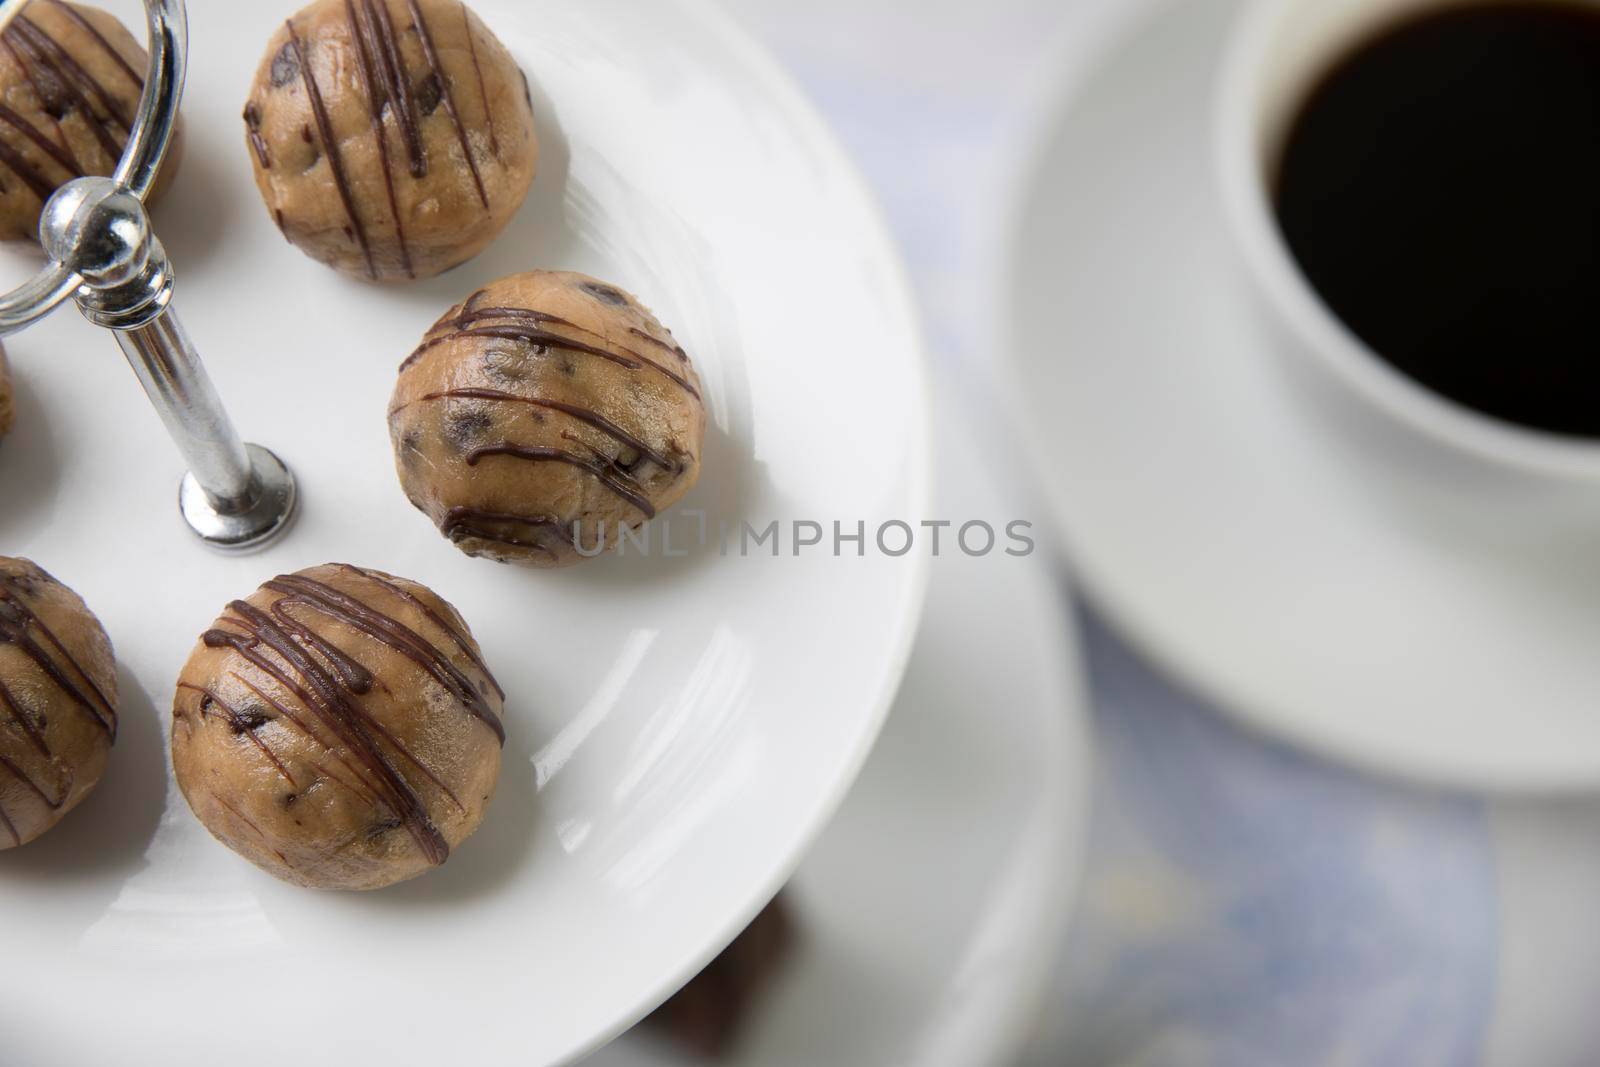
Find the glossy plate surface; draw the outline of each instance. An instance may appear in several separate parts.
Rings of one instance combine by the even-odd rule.
[[[924,505],[927,433],[919,342],[899,263],[862,186],[826,131],[760,52],[701,2],[476,0],[475,6],[529,71],[543,145],[540,176],[528,207],[484,257],[442,278],[408,288],[380,289],[336,277],[286,245],[258,202],[238,118],[262,46],[290,5],[193,0],[188,147],[179,179],[155,219],[179,271],[178,305],[244,435],[278,452],[298,473],[305,507],[298,527],[264,556],[215,556],[192,542],[176,511],[180,465],[113,343],[68,309],[8,344],[19,387],[19,428],[0,450],[0,553],[33,557],[83,594],[114,636],[122,666],[123,730],[108,776],[83,808],[34,846],[0,855],[0,902],[7,966],[0,982],[1,1059],[15,1063],[229,1064],[399,1062],[561,1063],[640,1017],[726,943],[784,882],[865,761],[900,680],[920,609],[927,559],[804,553],[721,555],[716,524],[785,522],[920,520]],[[510,694],[504,770],[486,825],[441,871],[379,895],[314,894],[276,883],[213,842],[191,815],[166,773],[165,742],[173,682],[193,642],[225,603],[274,575],[332,559],[378,567],[428,583],[463,611]],[[677,557],[607,559],[564,573],[527,572],[460,557],[401,496],[390,459],[384,413],[398,364],[439,314],[488,279],[536,266],[584,270],[640,293],[697,358],[712,411],[702,484],[669,518]],[[710,547],[698,548],[693,508],[709,514]]]
[[[1137,22],[1048,121],[1015,234],[1010,283],[1017,379],[1060,528],[1084,588],[1169,669],[1224,708],[1260,729],[1359,765],[1435,783],[1506,789],[1590,789],[1600,782],[1600,656],[1600,571],[1592,565],[1600,501],[1591,491],[1533,485],[1486,495],[1473,483],[1427,478],[1424,445],[1392,430],[1363,442],[1325,416],[1271,346],[1227,229],[1213,175],[1214,86],[1224,40],[1240,5],[1233,0],[1163,4]]]
[[[909,671],[884,736],[840,812],[801,865],[790,894],[797,947],[757,1003],[728,1067],[792,1067],[803,1064],[995,1067],[1013,1062],[1028,1029],[1076,899],[1089,806],[1089,737],[1087,703],[1076,632],[1062,619],[1067,597],[1042,559],[970,558],[952,552],[933,563],[929,602]],[[981,442],[948,394],[938,420],[947,442],[938,495],[939,513],[996,519],[1004,512]],[[583,1067],[692,1067],[693,1061],[646,1029],[593,1056]]]

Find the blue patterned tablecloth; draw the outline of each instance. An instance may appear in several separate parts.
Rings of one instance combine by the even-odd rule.
[[[1174,687],[1085,610],[1100,762],[1085,892],[1025,1066],[1266,1067],[1340,1065],[1561,1067],[1600,1063],[1600,1019],[1590,1003],[1600,979],[1600,801],[1509,801],[1420,791],[1332,767],[1247,733]],[[1009,190],[1041,98],[1098,53],[1120,22],[1149,12],[1147,0],[723,0],[733,13],[776,51],[835,126],[879,191],[922,295],[937,374],[956,382],[1003,440],[990,277],[1000,259]]]
[[[1063,1010],[1052,1015],[1027,1064],[1290,1065],[1348,1064],[1435,1067],[1479,1062],[1494,1005],[1498,926],[1495,863],[1482,802],[1418,793],[1368,780],[1251,737],[1170,685],[1092,619],[1086,625],[1101,775],[1086,892],[1051,1001]]]

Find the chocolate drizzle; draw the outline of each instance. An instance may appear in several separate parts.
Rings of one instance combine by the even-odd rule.
[[[9,718],[17,724],[34,749],[44,758],[51,759],[53,755],[41,730],[21,708],[3,681],[0,681],[0,707],[4,708]]]
[[[339,569],[413,605],[457,648],[466,653],[486,681],[476,685],[435,643],[365,600],[308,575],[282,575],[262,587],[280,596],[266,611],[240,600],[229,605],[229,614],[201,639],[208,648],[229,648],[273,680],[309,713],[309,721],[247,681],[252,691],[279,716],[333,752],[356,779],[328,776],[367,797],[400,820],[431,864],[444,863],[450,849],[419,797],[384,752],[387,747],[413,766],[459,808],[461,801],[388,730],[363,709],[359,699],[379,684],[371,671],[312,627],[306,616],[318,615],[376,641],[409,660],[491,730],[503,745],[505,729],[485,698],[490,687],[504,697],[466,635],[397,583],[376,573],[345,566]],[[222,705],[211,692],[189,686],[204,697]],[[293,784],[281,762],[269,752],[269,757]],[[241,719],[224,707],[232,725]]]
[[[466,456],[468,466],[476,466],[482,459],[494,457],[507,457],[529,462],[555,462],[569,465],[590,473],[603,486],[642,512],[646,518],[653,518],[657,511],[645,494],[644,487],[614,464],[598,457],[590,458],[555,448],[540,446],[529,446],[508,443],[476,449]]]
[[[637,350],[616,344],[603,336],[560,317],[529,309],[505,307],[475,307],[481,291],[468,301],[460,315],[436,324],[433,334],[401,364],[400,371],[404,371],[434,347],[465,337],[499,338],[594,356],[633,370],[649,369],[660,374],[697,399],[701,394],[683,374],[643,355]],[[550,327],[568,330],[590,339],[586,340],[554,332]]]
[[[422,141],[416,103],[404,70],[399,47],[386,7],[371,0],[344,0],[358,61],[357,66],[369,104],[369,113],[387,196],[394,219],[402,267],[409,279],[416,276],[406,239],[385,132],[384,115],[387,110],[394,114],[410,161],[412,176],[419,178],[426,174],[427,163]]]
[[[688,353],[679,345],[664,341],[637,327],[629,327],[630,334],[675,356],[683,363],[689,363]]]
[[[669,472],[680,473],[684,463],[669,458],[640,439],[594,411],[580,406],[538,397],[524,396],[487,388],[459,388],[423,395],[418,402],[462,399],[527,405],[560,412],[597,429],[642,455]],[[404,410],[403,406],[390,412],[391,417]]]
[[[43,152],[74,177],[82,176],[81,168],[68,149],[52,142],[44,132],[40,130],[20,114],[0,104],[0,120],[11,126],[24,136]],[[27,176],[18,174],[27,180]]]
[[[463,506],[450,508],[440,526],[440,531],[449,541],[456,542],[471,539],[518,548],[529,548],[547,552],[554,558],[559,558],[550,546],[537,538],[540,531],[555,530],[565,543],[577,547],[574,536],[562,522],[555,518],[540,516],[526,516]],[[531,533],[531,538],[518,536],[516,531],[503,527],[522,527]]]
[[[72,151],[70,143],[61,121],[65,113],[64,106],[51,108],[36,70],[23,57],[8,35],[0,33],[0,46],[22,73],[32,89],[42,111],[50,120],[60,141],[60,148],[72,162],[73,176],[81,176],[82,168]]]
[[[212,708],[221,708],[222,715],[236,735],[247,737],[263,754],[289,783],[298,788],[298,784],[292,774],[270,746],[258,735],[257,730],[269,720],[262,716],[248,716],[241,713],[227,703],[218,695],[210,690],[179,681],[178,689],[191,691],[201,695],[200,712],[202,718],[213,714]]]
[[[355,206],[353,190],[345,169],[341,147],[333,134],[330,117],[314,73],[310,68],[305,49],[291,19],[284,23],[295,55],[295,65],[298,69],[307,92],[316,125],[343,205],[352,227],[350,231],[363,253],[369,277],[377,280],[378,274],[366,232]]]
[[[334,748],[291,708],[237,672],[229,672],[229,676],[245,687],[263,706],[272,710],[277,717],[275,721],[281,724],[288,723],[314,742],[330,750],[339,763],[351,773],[353,779],[359,781],[362,777],[356,766]],[[364,787],[333,773],[324,763],[316,766],[317,774],[339,784],[376,804],[376,795]],[[204,698],[201,702],[202,718],[206,715]],[[230,728],[234,725],[230,719]]]
[[[34,194],[42,202],[47,201],[58,186],[39,172],[19,150],[0,139],[0,161],[16,175]]]
[[[101,32],[81,13],[63,0],[47,0],[50,6],[59,11],[88,36],[96,42],[103,52],[119,66],[131,83],[142,92],[144,84],[143,74],[134,68]]]
[[[498,159],[500,155],[500,147],[495,120],[489,96],[482,63],[477,50],[470,9],[463,3],[462,8],[463,28],[480,93],[492,154]],[[524,83],[526,87],[526,77],[524,73]]]
[[[64,171],[67,177],[53,181],[28,157],[19,145],[0,141],[0,163],[12,171],[41,201],[46,200],[63,181],[84,175],[84,168],[73,154],[60,121],[68,114],[77,111],[111,161],[119,160],[133,118],[127,104],[79,63],[67,48],[26,15],[19,15],[0,37],[0,42],[30,85],[42,111],[53,121],[60,143],[56,143],[24,116],[8,107],[0,106],[0,121],[13,129]],[[46,0],[51,9],[59,12],[112,60],[136,91],[142,91],[143,79],[115,47],[85,16],[59,0]]]
[[[439,85],[442,92],[441,101],[454,125],[464,158],[472,176],[481,202],[485,209],[489,209],[489,198],[477,164],[472,152],[465,124],[455,104],[451,84],[444,72],[438,56],[429,26],[417,0],[407,0],[409,10],[418,32],[423,52],[433,77]],[[472,40],[470,21],[467,28],[469,46]],[[473,62],[478,63],[475,45],[472,51]],[[485,108],[487,113],[488,103],[485,95]],[[479,72],[481,83],[481,66]]]
[[[406,150],[412,176],[420,179],[428,173],[428,162],[422,136],[419,109],[405,66],[399,41],[386,3],[381,0],[358,0],[365,14],[368,33],[363,47],[371,52],[380,79],[371,88],[382,92],[382,102],[374,101],[374,109],[379,115],[387,105],[394,115]]]
[[[116,733],[116,712],[113,704],[51,630],[28,606],[24,600],[26,583],[12,576],[0,573],[0,643],[18,648],[76,705],[86,714],[114,741]],[[15,707],[8,694],[5,701],[8,706]],[[42,639],[42,643],[33,637],[34,632]]]
[[[66,802],[69,790],[63,786],[60,798],[51,798],[44,789],[16,764],[4,756],[0,754],[0,767],[17,780],[34,795],[44,806],[53,811],[59,811]],[[14,845],[22,845],[21,835],[3,805],[0,805],[0,824],[12,839]]]
[[[125,106],[73,58],[62,45],[25,14],[17,17],[3,33],[24,68],[31,71],[30,79],[41,92],[41,101],[46,111],[59,118],[74,110],[80,113],[108,156],[114,160],[120,156],[122,147],[113,131],[120,125],[124,138],[130,127],[131,116]]]
[[[115,707],[82,666],[25,601],[34,583],[50,580],[41,573],[19,577],[0,572],[0,646],[8,645],[21,651],[46,678],[114,742],[117,722]],[[41,725],[35,722],[2,677],[0,680],[0,708],[5,714],[0,720],[15,722],[31,746],[53,768],[58,767]],[[70,770],[55,799],[17,764],[0,753],[0,768],[16,779],[50,809],[59,811],[70,794]],[[0,823],[17,846],[22,838],[10,816],[0,807]]]
[[[265,588],[284,594],[277,607],[290,603],[306,605],[337,622],[357,630],[382,643],[414,662],[489,727],[503,745],[505,736],[502,724],[472,681],[461,671],[432,643],[396,619],[379,611],[327,584],[301,576],[285,576],[265,583]],[[371,688],[372,676],[353,661],[345,660],[352,672],[352,685],[358,693]],[[452,628],[443,627],[459,645],[464,638]],[[351,572],[372,580],[367,573],[352,568]],[[443,626],[436,615],[433,621]]]
[[[207,632],[202,639],[211,648],[231,647],[249,662],[278,681],[314,713],[369,774],[368,782],[374,795],[403,821],[429,862],[438,865],[448,857],[449,847],[410,786],[398,775],[373,738],[367,719],[349,700],[349,696],[311,655],[301,648],[273,618],[240,600],[229,605],[236,618],[227,620],[245,632],[217,629]],[[263,647],[277,655],[287,667],[281,667],[262,651]]]
[[[470,660],[499,698],[504,701],[506,694],[467,635],[433,609],[417,596],[378,572],[359,569],[344,563],[341,569],[358,574],[376,583],[413,606],[449,637],[458,649]]]
[[[227,811],[238,821],[249,829],[278,858],[281,863],[287,864],[287,859],[281,851],[274,847],[258,825],[221,796],[213,792],[212,797],[223,809]]]

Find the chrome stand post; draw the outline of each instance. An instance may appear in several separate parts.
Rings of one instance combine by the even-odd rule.
[[[116,177],[81,177],[61,187],[44,208],[40,229],[41,244],[52,263],[32,283],[0,299],[0,333],[11,332],[39,319],[71,295],[89,321],[112,331],[190,470],[180,486],[180,511],[190,527],[207,544],[224,551],[250,551],[264,547],[288,529],[298,504],[294,475],[271,451],[241,441],[172,305],[174,277],[170,260],[153,232],[143,204],[174,132],[186,65],[187,34],[184,0],[146,0],[150,31],[150,70],[138,117]],[[7,5],[13,18],[20,4]]]

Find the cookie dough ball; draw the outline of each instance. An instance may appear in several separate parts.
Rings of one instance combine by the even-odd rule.
[[[101,625],[79,597],[31,561],[0,557],[0,851],[26,844],[52,828],[91,792],[104,773],[116,732],[117,675],[112,645]]]
[[[261,195],[286,238],[311,257],[348,274],[385,282],[434,276],[477,255],[499,234],[523,203],[535,174],[537,148],[528,83],[510,53],[472,12],[457,0],[318,0],[288,20],[271,38],[244,111],[247,139]]]
[[[639,526],[683,497],[698,479],[706,417],[699,379],[689,357],[657,319],[628,293],[579,273],[533,272],[496,281],[445,315],[401,368],[388,419],[399,473],[406,496],[467,554],[544,567],[568,566],[619,544],[624,530]]]
[[[14,396],[9,366],[4,347],[0,345],[0,438],[4,437],[11,429],[14,423]]]
[[[0,35],[0,100],[8,110],[0,124],[0,241],[36,241],[43,204],[61,184],[79,176],[111,174],[120,160],[142,95],[147,53],[116,17],[95,7],[58,0],[34,0]],[[163,179],[175,172],[175,160],[169,155]]]
[[[417,583],[346,565],[326,565],[270,580],[246,600],[233,602],[201,640],[180,676],[174,706],[172,753],[178,784],[199,820],[224,844],[271,874],[296,885],[330,889],[372,890],[407,880],[441,864],[478,827],[494,790],[501,763],[503,693],[492,677],[466,624],[448,603]]]

